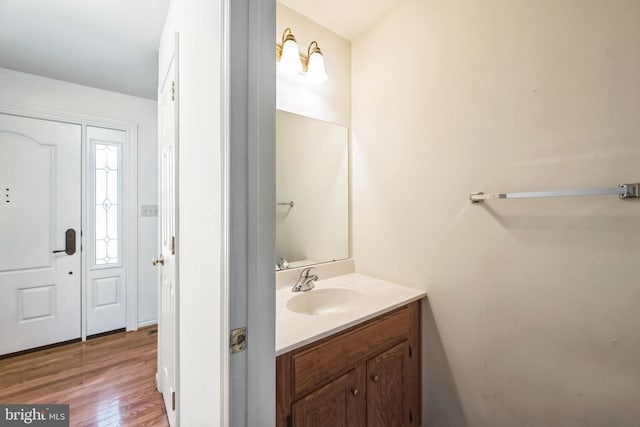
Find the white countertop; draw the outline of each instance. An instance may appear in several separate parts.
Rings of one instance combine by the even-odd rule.
[[[317,281],[314,289],[307,292],[313,292],[317,290],[335,288],[353,290],[362,294],[348,311],[337,313],[314,315],[297,313],[287,308],[287,303],[293,298],[306,292],[293,293],[290,286],[276,289],[276,355],[278,356],[341,331],[407,304],[425,297],[427,292],[395,284],[358,273],[351,273]]]

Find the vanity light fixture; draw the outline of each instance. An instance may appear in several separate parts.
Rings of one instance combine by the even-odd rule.
[[[326,71],[322,52],[317,42],[313,41],[309,44],[306,65],[307,78],[314,83],[324,83],[328,78]]]
[[[290,28],[287,27],[282,34],[282,43],[276,45],[276,60],[279,64],[279,68],[285,73],[290,75],[299,74],[303,74],[308,81],[312,83],[322,83],[328,80],[328,76],[326,70],[322,51],[316,41],[312,41],[308,47],[306,56],[298,51],[297,41]]]
[[[290,28],[286,28],[283,33],[282,38],[282,45],[277,45],[276,58],[280,65],[281,69],[288,74],[294,74],[303,71],[303,67],[299,53],[296,39]]]

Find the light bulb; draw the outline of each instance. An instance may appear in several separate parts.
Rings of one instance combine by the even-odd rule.
[[[309,59],[308,65],[307,78],[310,82],[315,83],[323,83],[328,80],[328,76],[325,68],[323,56],[320,52],[313,52]]]
[[[288,74],[294,74],[298,73],[302,71],[303,67],[301,62],[297,44],[294,40],[286,40],[283,45],[282,50],[281,58],[279,64],[280,69],[284,72]]]

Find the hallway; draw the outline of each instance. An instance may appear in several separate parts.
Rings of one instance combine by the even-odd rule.
[[[4,404],[16,403],[25,404],[70,404],[70,426],[99,426],[103,427],[118,426],[168,426],[161,394],[157,392],[155,382],[157,359],[157,326],[152,326],[128,333],[123,332],[91,339],[83,343],[75,343],[0,360],[0,401]]]

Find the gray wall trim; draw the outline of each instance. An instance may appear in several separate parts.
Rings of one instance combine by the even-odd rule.
[[[275,422],[275,227],[275,50],[274,44],[276,0],[232,0],[230,4],[230,101],[230,165],[229,169],[230,229],[229,241],[230,253],[230,328],[248,326],[248,346],[246,351],[230,357],[230,426],[272,426]]]

